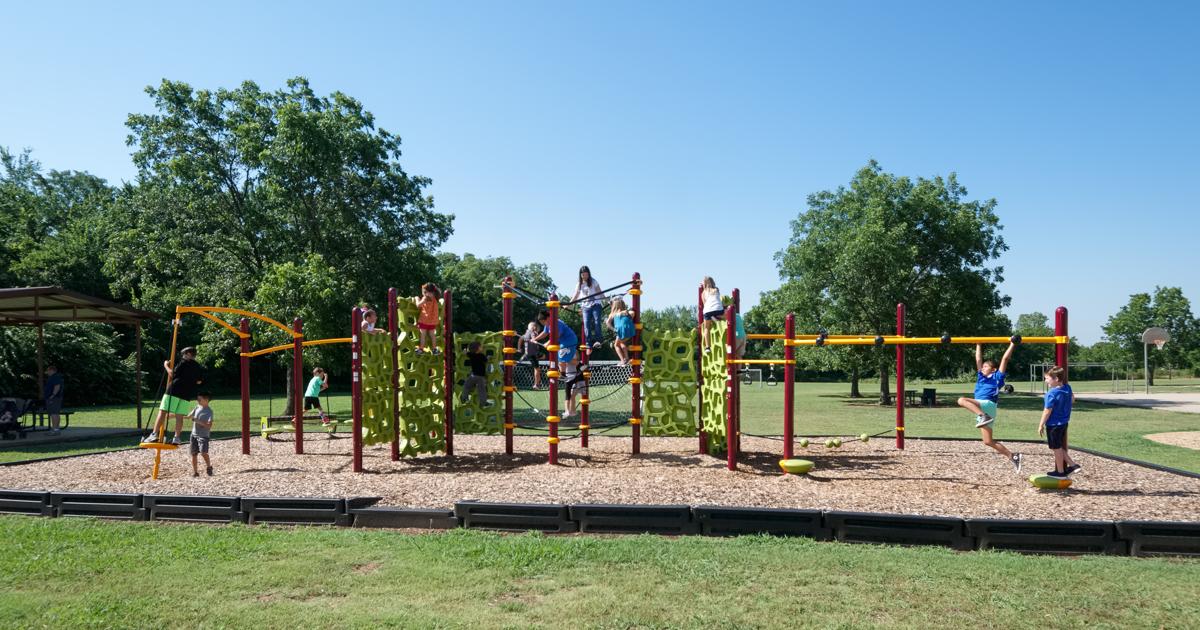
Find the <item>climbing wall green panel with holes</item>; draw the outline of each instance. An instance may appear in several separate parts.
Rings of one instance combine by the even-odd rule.
[[[687,331],[674,330],[668,331],[642,330],[643,388],[643,432],[649,436],[694,436],[696,432],[696,383],[695,362],[696,330]]]
[[[391,341],[388,334],[362,334],[362,436],[364,445],[370,445],[390,442],[394,433],[393,418],[392,382]]]
[[[701,352],[701,371],[703,378],[701,389],[701,395],[703,406],[702,423],[707,435],[710,453],[720,453],[725,451],[726,443],[725,409],[727,380],[725,357],[726,346],[725,339],[727,324],[723,321],[712,321],[707,337],[708,345]]]
[[[503,337],[499,332],[486,333],[458,333],[454,337],[456,363],[454,388],[455,400],[454,423],[456,433],[499,434],[503,427],[503,406],[501,402],[503,383],[502,359]],[[472,372],[467,359],[468,348],[475,340],[481,343],[481,351],[487,355],[487,404],[477,398],[476,392],[473,387],[464,401],[463,386],[466,379]]]
[[[398,319],[397,358],[399,368],[400,450],[402,456],[415,456],[421,453],[446,452],[446,443],[444,420],[445,409],[444,398],[444,356],[430,351],[418,352],[419,331],[417,325],[419,311],[413,298],[397,298]],[[440,320],[435,337],[440,348],[443,338],[442,324]]]

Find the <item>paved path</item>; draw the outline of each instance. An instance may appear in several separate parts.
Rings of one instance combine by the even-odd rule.
[[[1200,393],[1152,393],[1148,395],[1141,393],[1076,393],[1077,400],[1169,411],[1200,414]]]

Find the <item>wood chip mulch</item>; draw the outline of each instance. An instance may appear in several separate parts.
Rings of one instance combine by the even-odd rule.
[[[1025,455],[1024,470],[1018,475],[1006,460],[978,442],[909,439],[905,451],[896,451],[891,439],[847,442],[837,450],[818,444],[796,449],[796,456],[815,461],[815,470],[807,476],[781,475],[778,466],[781,441],[745,437],[741,462],[736,472],[726,471],[724,460],[696,454],[695,438],[643,438],[641,456],[630,456],[630,437],[592,437],[591,448],[582,450],[577,439],[561,444],[559,466],[547,466],[545,438],[517,436],[514,456],[503,454],[503,437],[462,435],[455,438],[456,457],[430,456],[391,462],[387,446],[369,447],[365,452],[366,474],[351,473],[350,440],[311,436],[305,440],[306,455],[295,455],[293,442],[252,439],[252,455],[241,456],[239,439],[211,443],[215,476],[193,478],[186,446],[164,455],[160,480],[149,480],[153,453],[139,449],[0,468],[0,488],[40,490],[248,496],[383,497],[379,505],[448,508],[461,499],[495,502],[679,504],[801,508],[972,517],[1087,519],[1197,520],[1200,513],[1200,479],[1162,472],[1083,453],[1073,455],[1083,468],[1067,491],[1038,491],[1025,478],[1052,468],[1052,456],[1043,444],[1008,444]]]

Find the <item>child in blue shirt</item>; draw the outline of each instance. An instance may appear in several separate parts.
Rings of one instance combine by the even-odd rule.
[[[976,344],[976,355],[977,379],[973,398],[960,397],[957,402],[959,406],[969,410],[976,415],[976,427],[980,429],[983,443],[1006,457],[1020,473],[1022,455],[1013,453],[1002,444],[993,439],[993,429],[998,410],[997,406],[999,389],[1004,385],[1007,366],[1015,347],[1011,342],[998,365],[994,359],[982,360],[982,345]]]
[[[1069,455],[1067,443],[1067,430],[1074,398],[1073,392],[1066,380],[1066,370],[1060,366],[1045,370],[1044,381],[1048,389],[1045,395],[1044,408],[1037,434],[1046,436],[1049,448],[1053,451],[1055,459],[1055,470],[1047,473],[1050,477],[1064,478],[1082,468]]]

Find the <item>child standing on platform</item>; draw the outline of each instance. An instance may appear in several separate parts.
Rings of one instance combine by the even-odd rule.
[[[723,320],[725,310],[722,304],[720,292],[712,277],[704,276],[702,283],[702,290],[701,294],[703,302],[702,310],[703,320],[701,334],[702,347],[707,348],[709,332],[712,326],[711,322],[715,320]]]
[[[384,330],[376,328],[376,323],[378,319],[377,313],[372,309],[366,309],[363,313],[363,319],[361,327],[361,331],[365,334],[385,334]]]
[[[1012,464],[1018,473],[1021,469],[1022,455],[1012,453],[1007,447],[993,439],[993,429],[998,410],[997,406],[999,389],[1004,385],[1007,365],[1015,348],[1014,344],[1010,343],[999,364],[994,359],[982,360],[982,345],[976,344],[976,353],[977,380],[973,398],[960,397],[956,404],[976,414],[976,427],[981,430],[983,444],[990,447],[1006,457]]]
[[[612,302],[610,313],[604,324],[614,331],[616,338],[613,343],[614,348],[620,360],[620,365],[628,365],[630,356],[628,348],[630,341],[637,335],[632,313],[621,298],[615,298]]]
[[[430,349],[434,355],[439,353],[436,340],[436,332],[440,319],[439,305],[438,298],[441,292],[434,283],[426,283],[421,287],[422,295],[416,302],[420,312],[417,325],[419,330],[419,339],[417,353],[422,353]]]
[[[592,277],[589,267],[585,265],[580,268],[577,287],[573,296],[570,301],[575,302],[581,295],[585,298],[582,303],[582,311],[586,343],[595,349],[600,347],[604,335],[601,327],[603,290],[597,280]]]
[[[1067,445],[1067,430],[1075,395],[1066,380],[1066,370],[1060,366],[1045,370],[1044,381],[1047,389],[1044,400],[1044,408],[1038,429],[1039,436],[1045,434],[1049,448],[1054,452],[1055,470],[1047,473],[1050,477],[1065,478],[1082,468],[1070,457]]]

